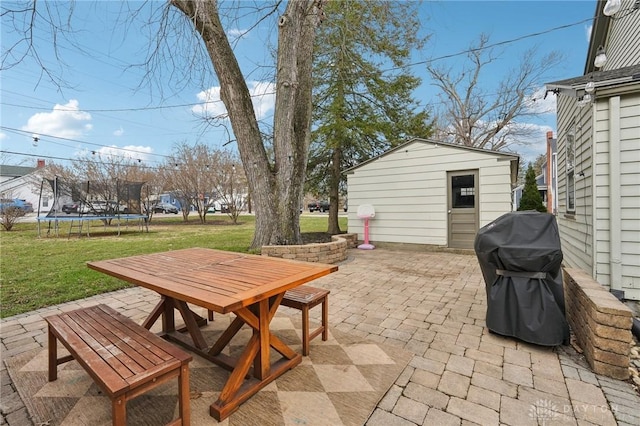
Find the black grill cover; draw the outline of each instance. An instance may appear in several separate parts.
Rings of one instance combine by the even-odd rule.
[[[556,220],[552,214],[530,211],[522,211],[505,214],[479,230],[475,239],[474,246],[486,284],[487,305],[486,324],[489,330],[502,335],[514,337],[530,343],[548,346],[552,346],[569,343],[569,328],[565,315],[561,263],[563,259]]]

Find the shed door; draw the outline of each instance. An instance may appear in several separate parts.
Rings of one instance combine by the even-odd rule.
[[[448,172],[447,176],[448,186],[448,246],[451,248],[457,248],[472,249],[474,241],[478,228],[478,198],[477,194],[478,180],[478,170]]]

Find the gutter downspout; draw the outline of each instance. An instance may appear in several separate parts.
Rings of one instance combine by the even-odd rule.
[[[555,214],[554,207],[555,199],[555,195],[553,192],[553,188],[552,161],[553,163],[552,154],[551,141],[553,138],[553,132],[549,130],[546,134],[546,157],[547,161],[545,174],[546,172],[547,196],[547,212],[550,213]]]
[[[609,179],[610,245],[610,288],[613,290],[622,290],[622,278],[621,219],[620,166],[620,96],[613,96],[609,100]]]
[[[592,124],[591,133],[592,146],[591,157],[591,172],[592,212],[592,226],[591,230],[592,244],[591,248],[592,270],[592,277],[598,282],[598,256],[599,252],[597,244],[598,240],[597,231],[598,233],[600,219],[598,216],[598,208],[597,204],[598,194],[598,178],[600,174],[597,161],[597,130],[596,128],[597,124],[598,102],[597,97],[592,106],[592,111],[591,120]]]

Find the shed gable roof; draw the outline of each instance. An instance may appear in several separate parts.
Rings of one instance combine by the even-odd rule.
[[[406,149],[407,146],[418,143],[424,144],[428,144],[436,146],[441,146],[470,151],[477,152],[495,157],[500,157],[512,161],[518,161],[520,157],[516,154],[490,150],[474,147],[470,147],[458,144],[419,138],[412,138],[404,143],[385,152],[375,157],[361,163],[344,171],[343,173],[351,173],[357,169],[373,162],[392,153],[402,149]]]

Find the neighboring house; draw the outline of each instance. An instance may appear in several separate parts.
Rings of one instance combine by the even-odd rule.
[[[553,132],[547,132],[546,149],[546,158],[543,164],[541,165],[542,173],[536,177],[536,183],[544,204],[546,206],[549,213],[556,214],[557,210],[557,141],[553,136]],[[513,202],[512,210],[517,212],[524,189],[524,184],[518,186],[514,189],[512,198]]]
[[[557,94],[558,160],[558,221],[565,265],[586,271],[601,284],[618,292],[624,292],[624,298],[640,301],[640,6],[635,0],[622,0],[622,9],[611,17],[603,14],[604,1],[598,1],[584,75],[547,84],[547,91]]]
[[[40,186],[42,179],[39,171],[46,166],[44,160],[38,160],[37,167],[32,167],[5,165],[0,165],[0,194],[1,198],[17,198],[26,200],[32,204],[35,212],[47,213],[52,206],[53,200],[49,197],[44,196],[40,198]]]
[[[452,248],[472,248],[477,230],[503,214],[511,211],[511,193],[516,181],[519,159],[517,155],[422,139],[413,139],[379,156],[346,171],[349,201],[348,230],[364,236],[364,223],[357,215],[358,207],[364,204],[372,204],[375,210],[375,216],[369,223],[369,235],[372,243],[397,243],[440,246]]]

